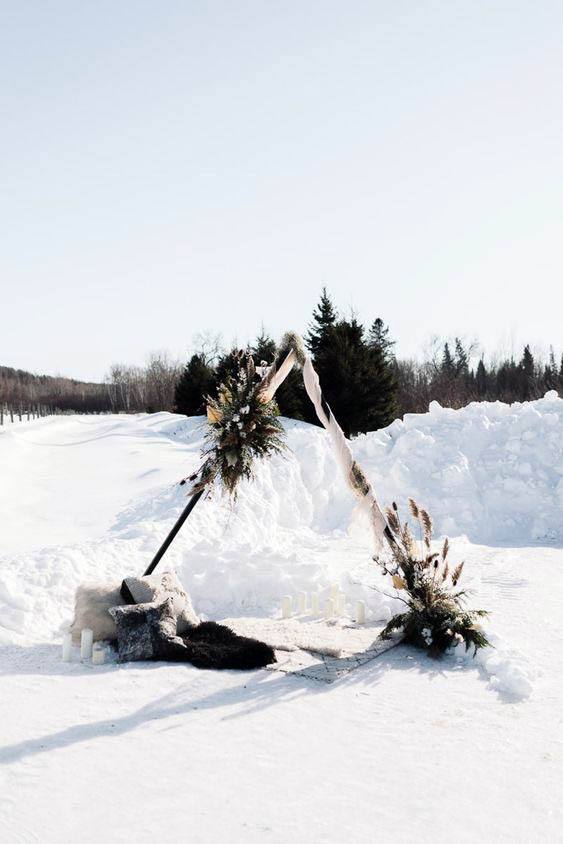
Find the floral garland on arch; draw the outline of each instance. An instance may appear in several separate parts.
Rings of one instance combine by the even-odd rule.
[[[192,492],[196,493],[208,487],[218,478],[226,491],[235,498],[240,480],[252,478],[254,464],[257,459],[281,452],[286,448],[284,429],[278,417],[279,411],[275,400],[265,395],[262,382],[258,377],[253,358],[249,353],[241,351],[232,354],[233,372],[219,385],[217,398],[207,397],[207,417],[209,428],[203,453],[203,464],[193,480]]]

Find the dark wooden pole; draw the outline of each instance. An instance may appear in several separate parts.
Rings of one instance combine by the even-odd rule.
[[[203,488],[191,497],[178,519],[148,566],[143,576],[148,576],[152,573],[164,555],[204,492]],[[124,600],[128,603],[135,603],[124,579],[121,588],[121,594]]]
[[[164,555],[197,503],[203,494],[204,490],[200,490],[191,497],[188,503],[168,535],[155,555],[143,576],[147,576],[152,573]]]

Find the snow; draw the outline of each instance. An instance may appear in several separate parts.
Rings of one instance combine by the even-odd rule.
[[[392,841],[556,840],[561,832],[562,810],[552,796],[561,785],[563,676],[560,657],[563,635],[559,598],[563,577],[563,401],[553,393],[538,401],[520,404],[476,403],[456,412],[433,403],[428,411],[353,440],[354,454],[374,484],[383,504],[412,495],[433,514],[437,535],[450,534],[453,560],[465,559],[464,581],[472,588],[471,604],[493,612],[484,626],[495,647],[473,657],[460,649],[440,662],[400,645],[332,686],[263,671],[248,674],[205,672],[186,665],[149,664],[95,666],[60,662],[61,632],[71,615],[74,590],[79,583],[142,572],[187,499],[178,481],[197,467],[205,420],[165,414],[126,416],[65,416],[0,427],[0,716],[3,727],[0,754],[0,821],[6,841],[152,841],[283,841]],[[372,589],[384,585],[372,562],[369,533],[338,471],[323,430],[286,419],[290,454],[259,465],[255,484],[243,486],[234,507],[218,494],[198,505],[165,558],[191,592],[196,609],[208,617],[277,615],[283,594],[327,589],[337,581],[350,600],[365,599],[370,620],[387,620],[399,603]]]

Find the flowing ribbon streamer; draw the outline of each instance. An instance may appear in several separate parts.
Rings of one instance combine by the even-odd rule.
[[[329,434],[337,461],[350,488],[367,514],[372,529],[375,553],[379,555],[385,538],[392,545],[394,541],[385,517],[373,489],[361,468],[354,458],[348,441],[322,394],[318,375],[314,368],[310,357],[305,351],[302,339],[298,335],[291,333],[284,336],[276,362],[266,370],[259,390],[266,400],[271,400],[279,387],[296,364],[301,368],[306,391],[315,409],[318,419]]]

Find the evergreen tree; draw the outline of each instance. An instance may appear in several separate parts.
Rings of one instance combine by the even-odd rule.
[[[370,391],[370,400],[365,428],[361,430],[377,430],[390,424],[400,414],[397,400],[398,388],[395,365],[388,361],[379,349],[370,349],[369,383]]]
[[[393,348],[395,345],[395,341],[391,340],[389,336],[389,328],[385,326],[384,321],[380,318],[376,318],[371,326],[368,337],[368,344],[370,348],[379,350],[384,357],[385,361],[389,362],[394,359]]]
[[[336,382],[337,372],[335,367],[336,345],[336,323],[337,317],[335,309],[325,287],[323,287],[319,303],[314,311],[308,333],[305,339],[305,343],[311,354],[312,360],[319,377],[323,393],[334,398],[338,395],[340,389]],[[313,424],[319,424],[315,411],[311,403],[307,400],[303,407],[303,418]]]
[[[457,376],[462,375],[467,375],[469,360],[468,355],[460,339],[456,337],[455,340],[455,373]]]
[[[527,344],[524,349],[523,356],[520,363],[520,371],[522,376],[521,380],[522,388],[522,398],[527,401],[535,396],[535,370],[534,359],[529,346]]]
[[[369,361],[369,383],[371,395],[371,404],[368,415],[367,426],[364,430],[375,430],[385,427],[395,419],[399,410],[397,401],[398,389],[396,370],[396,363],[393,351],[396,342],[390,338],[388,328],[380,317],[372,323],[368,337]]]
[[[500,400],[509,402],[521,398],[521,380],[519,368],[516,364],[513,359],[502,361],[498,369],[496,379],[496,390],[497,396]]]
[[[455,364],[454,359],[449,348],[449,344],[446,342],[444,345],[441,366],[441,370],[442,374],[449,378],[455,377],[456,368]]]
[[[386,359],[385,349],[378,345],[373,346],[364,337],[364,328],[354,316],[347,320],[341,319],[331,327],[329,335],[330,341],[320,347],[314,359],[315,367],[319,373],[323,393],[335,416],[347,436],[384,427],[394,419],[397,411],[396,398],[397,388],[393,363]]]
[[[487,374],[484,362],[482,358],[479,361],[476,372],[475,381],[475,385],[477,393],[480,398],[485,396],[487,392]]]
[[[207,363],[202,355],[194,354],[190,359],[183,372],[176,386],[175,393],[175,411],[188,416],[202,414],[205,410],[205,397],[212,392],[215,384],[215,374],[213,370]]]
[[[330,327],[330,341],[320,345],[314,358],[314,364],[319,375],[322,391],[336,418],[347,436],[354,434],[361,430],[366,430],[366,407],[368,399],[368,374],[369,368],[366,344],[363,339],[363,328],[353,317],[350,321],[342,320]]]
[[[305,342],[307,347],[314,358],[321,349],[326,346],[330,339],[331,333],[336,323],[337,315],[331,300],[327,292],[326,287],[323,287],[319,304],[313,312],[313,318]]]
[[[552,345],[550,348],[549,360],[544,369],[544,386],[546,390],[550,390],[557,389],[559,374],[558,374],[554,351]]]
[[[274,341],[265,331],[264,326],[262,326],[261,331],[250,350],[256,365],[261,366],[264,362],[269,365],[273,363],[276,355],[276,345]]]

